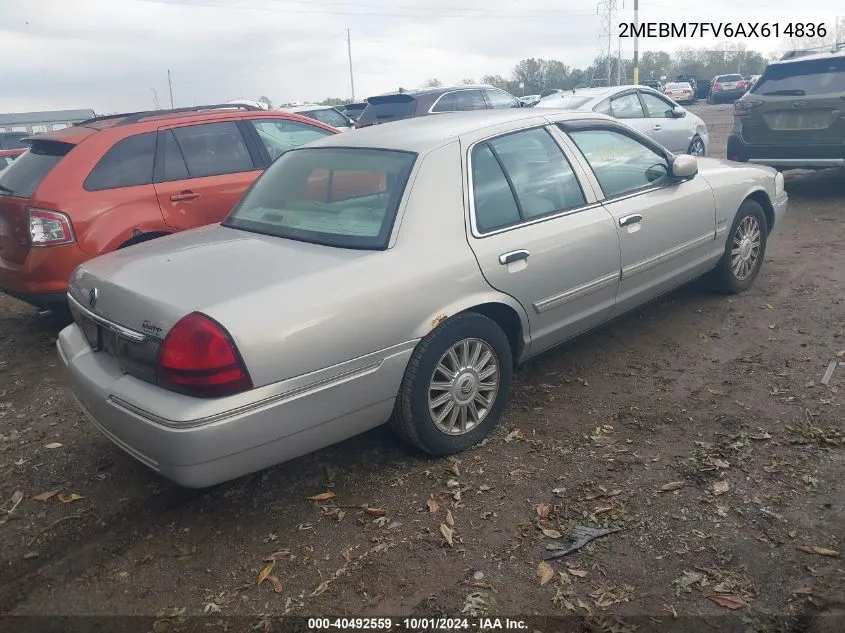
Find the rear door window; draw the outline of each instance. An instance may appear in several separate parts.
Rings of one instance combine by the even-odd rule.
[[[443,94],[438,100],[431,111],[436,112],[471,111],[487,108],[487,104],[480,90],[461,90]]]
[[[172,130],[166,130],[161,133],[159,142],[161,146],[159,152],[161,163],[161,174],[159,178],[161,182],[169,182],[187,179],[190,177],[185,160],[175,136]]]
[[[275,161],[282,153],[323,137],[334,134],[332,132],[323,128],[297,121],[285,119],[262,119],[248,121],[254,127],[261,142],[268,154],[271,162]]]
[[[257,168],[254,164],[236,122],[227,121],[223,122],[200,124],[177,128],[173,130],[181,148],[191,177],[195,178],[251,171]]]
[[[832,56],[828,59],[811,60],[769,65],[751,92],[764,96],[809,96],[836,93],[845,93],[845,57],[841,56],[836,57]]]
[[[645,117],[643,109],[637,94],[633,93],[629,93],[616,98],[612,99],[610,103],[612,116],[619,119],[626,119],[643,118]]]
[[[83,183],[83,188],[88,191],[96,191],[148,184],[152,184],[153,169],[156,145],[156,132],[149,132],[131,136],[121,140],[111,147],[99,161]]]
[[[32,196],[39,185],[52,169],[75,146],[68,143],[50,140],[35,140],[30,150],[19,157],[0,175],[0,196],[5,195],[28,198]]]
[[[332,108],[326,108],[298,113],[300,114],[316,120],[325,124],[335,127],[348,127],[350,122],[339,112]]]
[[[497,109],[516,108],[520,107],[519,101],[511,95],[500,90],[492,89],[485,89],[485,94],[489,102],[492,109]]]
[[[653,94],[642,92],[641,97],[646,109],[648,118],[672,118],[673,114],[674,106],[668,102]]]

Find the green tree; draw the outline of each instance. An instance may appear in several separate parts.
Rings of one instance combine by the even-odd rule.
[[[351,102],[349,99],[335,98],[331,97],[320,101],[318,105],[324,105],[335,106],[344,105]]]
[[[273,108],[273,104],[270,98],[266,96],[261,96],[257,101],[266,105],[268,109],[272,109]]]
[[[442,86],[442,82],[438,79],[434,78],[431,78],[424,81],[422,85],[425,88],[434,88]]]

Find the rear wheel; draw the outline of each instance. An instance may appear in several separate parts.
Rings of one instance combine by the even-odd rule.
[[[745,290],[750,287],[760,270],[765,253],[768,229],[765,214],[760,204],[752,200],[745,200],[736,215],[728,237],[724,253],[712,275],[717,290],[726,294],[734,294]]]
[[[430,454],[447,455],[468,449],[483,439],[498,422],[507,399],[512,376],[513,360],[509,343],[502,329],[488,317],[468,311],[448,320],[430,333],[419,343],[410,360],[402,382],[390,425],[407,441]]]

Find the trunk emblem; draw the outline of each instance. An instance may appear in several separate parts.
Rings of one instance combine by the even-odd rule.
[[[805,106],[807,102],[805,101],[795,101],[792,103],[793,107],[800,108]]]
[[[99,296],[98,289],[94,286],[90,291],[88,297],[88,304],[89,308],[93,310],[95,307]]]

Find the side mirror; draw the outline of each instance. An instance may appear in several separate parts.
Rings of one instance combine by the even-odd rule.
[[[682,154],[674,157],[671,164],[671,172],[672,176],[678,179],[688,179],[694,177],[698,172],[697,159],[693,155]]]
[[[685,117],[687,113],[685,109],[680,106],[675,106],[672,110],[672,118],[681,118]]]

